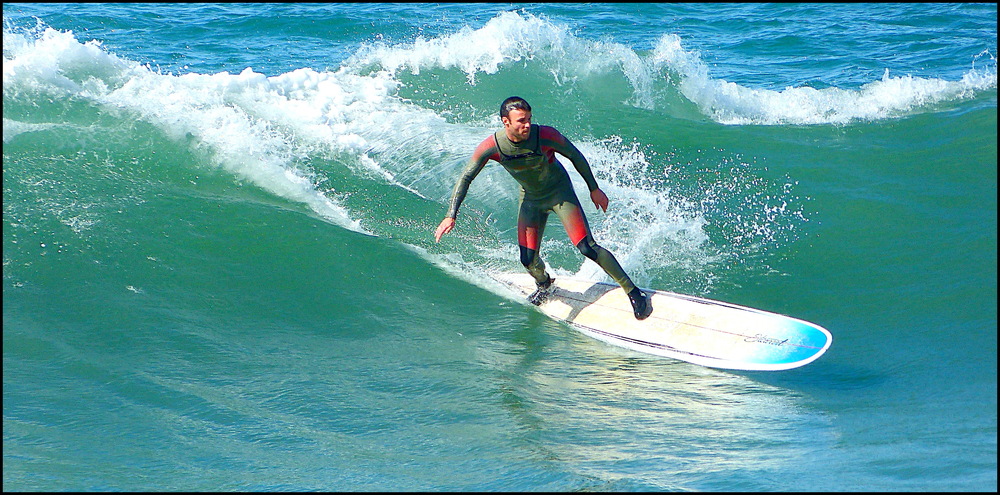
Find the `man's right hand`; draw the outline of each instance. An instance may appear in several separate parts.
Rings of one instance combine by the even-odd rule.
[[[455,218],[446,217],[442,221],[437,228],[435,232],[435,236],[436,242],[439,242],[442,236],[452,231],[454,227],[456,222]]]

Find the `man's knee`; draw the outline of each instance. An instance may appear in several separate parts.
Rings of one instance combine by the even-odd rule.
[[[596,262],[598,259],[599,251],[601,248],[593,239],[589,234],[576,245],[576,246],[581,253],[586,257]]]
[[[532,263],[537,255],[537,251],[535,250],[529,249],[523,246],[520,246],[520,260],[523,266],[530,267]]]

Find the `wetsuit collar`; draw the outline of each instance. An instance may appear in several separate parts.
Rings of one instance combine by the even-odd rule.
[[[539,144],[538,135],[539,131],[536,124],[532,124],[529,136],[526,140],[518,142],[511,141],[504,130],[496,132],[494,136],[497,143],[497,148],[500,154],[507,160],[541,155],[538,144]],[[519,153],[511,155],[504,152],[504,146],[499,142],[502,136],[511,147],[516,150],[530,149],[532,151]]]

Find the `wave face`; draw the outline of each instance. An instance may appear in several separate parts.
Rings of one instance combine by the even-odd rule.
[[[417,490],[996,490],[996,5],[544,5],[517,10],[491,5],[3,5],[4,490],[412,489]],[[585,154],[612,205],[606,213],[583,204],[594,234],[641,286],[709,297],[811,320],[831,330],[837,342],[826,356],[798,372],[775,375],[721,372],[610,348],[540,316],[490,281],[489,273],[517,270],[515,182],[495,163],[474,180],[454,233],[433,242],[458,174],[476,145],[498,128],[498,103],[514,93],[531,101],[535,122],[555,126]],[[542,253],[555,275],[607,279],[550,221]],[[566,160],[578,192],[587,189]]]

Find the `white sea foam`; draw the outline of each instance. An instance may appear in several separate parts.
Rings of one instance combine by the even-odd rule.
[[[422,68],[458,68],[468,75],[470,83],[474,83],[476,72],[496,73],[501,65],[547,53],[554,54],[564,54],[567,49],[566,44],[575,40],[566,34],[565,29],[531,15],[525,16],[512,12],[502,12],[477,30],[466,26],[455,33],[438,38],[428,39],[418,36],[413,43],[401,46],[382,43],[366,46],[344,64],[351,66],[366,66],[374,63],[392,72],[406,69],[418,75]]]
[[[395,95],[400,83],[386,70],[360,75],[347,70],[321,72],[305,68],[270,77],[248,68],[239,73],[169,75],[106,52],[98,42],[78,42],[72,32],[44,28],[29,34],[4,31],[4,97],[29,90],[68,99],[86,99],[108,110],[122,111],[126,117],[136,116],[159,127],[166,135],[208,156],[211,162],[283,198],[304,203],[326,219],[353,230],[367,232],[337,200],[335,194],[320,192],[315,172],[301,165],[311,153],[345,153],[358,158],[347,163],[368,171],[371,175],[421,196],[437,198],[449,194],[456,169],[488,130],[474,126],[450,124],[437,112],[404,101]],[[5,139],[41,128],[37,125],[5,120]],[[428,138],[446,133],[461,152],[442,149],[438,140]],[[428,158],[436,166],[427,167]]]
[[[581,198],[595,237],[602,246],[612,251],[622,266],[637,283],[648,283],[649,275],[666,266],[682,267],[688,270],[697,271],[717,260],[717,253],[707,250],[708,237],[704,230],[706,219],[698,205],[674,194],[658,179],[651,177],[648,171],[651,167],[649,159],[636,143],[626,144],[617,136],[594,143],[578,143],[579,147],[598,174],[602,188],[612,201],[608,212],[598,212],[585,193]],[[607,279],[599,266],[594,263],[583,262],[575,276],[591,279]],[[581,180],[572,174],[578,191],[588,190]],[[572,170],[572,165],[565,163],[567,169]]]
[[[683,95],[697,105],[703,113],[720,123],[772,125],[793,124],[840,124],[855,121],[871,121],[897,117],[926,106],[945,101],[969,97],[977,91],[997,88],[996,58],[991,56],[992,67],[970,70],[958,81],[916,77],[909,75],[891,76],[888,67],[881,79],[863,85],[857,90],[834,88],[789,87],[779,91],[748,88],[735,83],[710,77],[708,68],[697,53],[683,49],[678,35],[663,35],[652,55],[652,62],[663,71],[676,73],[679,78],[678,86]]]
[[[651,87],[655,76],[648,65],[628,46],[612,42],[586,40],[573,35],[567,26],[528,13],[502,12],[476,30],[466,26],[452,34],[430,39],[419,37],[413,42],[391,45],[381,42],[364,46],[345,62],[345,66],[359,69],[375,65],[395,74],[405,70],[413,74],[420,74],[422,70],[441,69],[459,69],[466,74],[469,84],[476,84],[477,73],[495,74],[506,66],[529,61],[541,61],[557,87],[596,75],[619,72],[627,78],[636,92],[630,103],[647,108],[652,108]]]
[[[345,66],[360,68],[375,65],[394,74],[405,69],[416,75],[423,70],[457,68],[465,73],[470,84],[475,84],[477,73],[494,74],[508,67],[520,68],[523,63],[537,60],[550,73],[555,85],[562,86],[596,75],[618,72],[629,81],[634,95],[624,103],[654,110],[657,104],[655,92],[658,85],[673,85],[707,117],[724,124],[787,125],[834,124],[895,118],[941,102],[970,97],[974,92],[997,88],[996,56],[985,53],[986,67],[971,68],[961,80],[953,81],[909,75],[891,75],[887,67],[884,76],[857,89],[789,87],[779,91],[751,88],[711,76],[709,68],[698,52],[683,48],[681,38],[675,34],[663,34],[650,54],[641,55],[628,46],[612,42],[586,39],[573,35],[568,27],[528,13],[502,12],[478,29],[464,27],[452,34],[430,39],[419,37],[412,43],[391,45],[379,43],[363,47]]]
[[[7,143],[19,135],[31,132],[43,131],[58,127],[58,124],[46,123],[40,123],[38,124],[22,122],[10,119],[3,118],[3,142]]]
[[[360,232],[366,232],[336,200],[318,191],[310,172],[297,167],[296,154],[287,137],[267,120],[253,116],[255,112],[268,109],[266,103],[281,97],[279,89],[289,86],[278,80],[276,90],[267,78],[248,69],[237,75],[228,74],[172,76],[158,73],[146,66],[106,53],[98,42],[79,43],[72,33],[46,29],[37,38],[4,31],[4,96],[21,91],[35,91],[89,100],[100,106],[133,114],[157,126],[170,136],[208,154],[215,164],[281,197],[306,204],[319,215],[341,226]],[[358,145],[344,134],[344,145]],[[301,110],[301,106],[291,105],[286,111]],[[353,91],[353,97],[364,95],[365,91]]]

